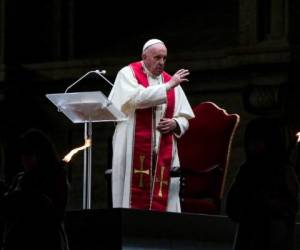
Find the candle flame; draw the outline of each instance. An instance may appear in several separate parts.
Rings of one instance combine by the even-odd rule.
[[[70,161],[74,154],[75,154],[79,151],[84,149],[90,146],[91,146],[91,138],[90,140],[89,138],[85,140],[85,144],[84,145],[73,149],[66,155],[65,156],[63,159],[63,161],[69,163],[67,162],[71,162]]]
[[[296,133],[297,141],[297,143],[300,142],[300,131]]]

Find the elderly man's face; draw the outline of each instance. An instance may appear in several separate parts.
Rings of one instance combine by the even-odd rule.
[[[163,72],[165,65],[167,57],[167,50],[164,44],[158,43],[151,46],[145,50],[142,56],[144,63],[146,67],[154,76],[158,76]]]

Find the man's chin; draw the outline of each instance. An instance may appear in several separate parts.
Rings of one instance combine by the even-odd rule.
[[[163,70],[157,70],[155,73],[156,76],[158,76],[162,74],[163,72]]]

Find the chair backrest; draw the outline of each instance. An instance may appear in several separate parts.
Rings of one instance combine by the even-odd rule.
[[[193,108],[195,114],[195,118],[191,120],[189,129],[183,137],[178,140],[178,149],[180,161],[182,178],[181,183],[181,204],[183,212],[189,212],[210,213],[215,214],[220,212],[220,202],[223,196],[232,140],[234,136],[236,128],[239,122],[239,115],[235,114],[229,114],[213,102],[202,102]]]

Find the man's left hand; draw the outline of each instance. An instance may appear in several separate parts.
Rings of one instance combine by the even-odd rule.
[[[163,120],[162,118],[158,124],[157,129],[163,134],[165,134],[173,131],[177,128],[177,124],[175,120],[173,119],[167,118],[163,118]]]

